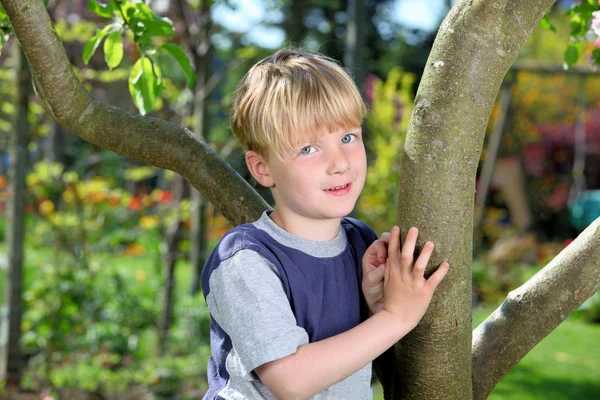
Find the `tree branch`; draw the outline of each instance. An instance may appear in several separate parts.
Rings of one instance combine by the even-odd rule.
[[[22,46],[34,75],[37,93],[53,118],[69,131],[89,142],[136,160],[175,171],[181,175],[202,193],[232,224],[236,225],[257,219],[262,211],[269,208],[268,204],[225,162],[205,143],[186,128],[155,118],[132,115],[92,97],[81,84],[73,72],[61,42],[53,27],[41,0],[0,0],[6,11],[18,39]]]
[[[474,399],[486,399],[493,388],[533,347],[561,323],[569,314],[600,289],[600,269],[597,264],[600,257],[600,218],[598,218],[550,263],[522,286],[509,293],[504,303],[474,330],[472,351],[473,361],[473,387]]]

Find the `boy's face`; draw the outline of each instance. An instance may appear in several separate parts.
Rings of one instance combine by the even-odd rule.
[[[275,213],[284,220],[291,222],[305,223],[314,220],[338,219],[349,214],[352,210],[364,185],[366,173],[366,155],[360,127],[342,130],[320,136],[315,143],[306,142],[298,147],[296,157],[286,157],[283,161],[270,153],[263,167],[265,174],[260,176],[252,172],[260,183],[271,188],[276,204]]]

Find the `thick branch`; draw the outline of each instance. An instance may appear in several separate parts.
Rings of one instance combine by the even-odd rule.
[[[449,274],[442,283],[421,323],[400,342],[396,349],[398,378],[393,398],[412,399],[469,399],[472,393],[470,349],[472,345],[471,329],[471,277],[473,202],[476,172],[488,119],[502,80],[526,39],[553,0],[515,1],[459,0],[441,24],[418,91],[405,144],[401,170],[397,221],[405,233],[411,225],[420,227],[421,241],[432,240],[437,246],[428,273],[446,259],[451,265]]]
[[[136,160],[175,171],[181,175],[210,200],[227,219],[235,225],[256,219],[269,206],[232,168],[215,154],[209,146],[186,128],[159,119],[131,115],[117,108],[93,98],[84,88],[75,75],[59,38],[52,26],[47,12],[41,0],[0,0],[6,11],[17,37],[23,48],[35,78],[37,92],[52,117],[65,128],[89,142]]]
[[[600,218],[594,222],[573,242],[543,269],[523,285],[509,294],[503,304],[473,331],[473,390],[475,399],[485,399],[498,382],[540,341],[561,323],[569,314],[600,289],[600,270],[599,266],[600,254]]]

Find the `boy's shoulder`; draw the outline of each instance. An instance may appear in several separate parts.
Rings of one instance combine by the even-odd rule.
[[[357,231],[364,240],[369,243],[377,239],[377,235],[371,227],[365,223],[355,218],[349,217],[344,217],[341,222],[342,226],[346,231],[347,235],[351,230]]]
[[[263,232],[252,223],[247,223],[235,227],[226,233],[221,239],[215,248],[215,252],[218,252],[219,258],[224,259],[231,257],[240,250],[253,249],[260,245],[262,241]]]

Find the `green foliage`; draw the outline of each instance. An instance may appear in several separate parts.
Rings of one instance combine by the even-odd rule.
[[[129,90],[135,105],[142,115],[152,111],[156,103],[156,100],[163,88],[163,81],[159,68],[148,58],[142,56],[133,67],[129,79]]]
[[[28,244],[37,250],[50,248],[47,254],[40,256],[35,267],[35,279],[27,279],[31,274],[31,266],[26,265],[25,294],[25,312],[22,325],[24,350],[31,356],[24,381],[25,387],[37,390],[51,386],[61,398],[75,398],[71,390],[101,396],[135,389],[152,394],[156,398],[177,398],[183,390],[205,390],[205,367],[209,353],[208,336],[210,317],[201,294],[193,298],[175,295],[174,321],[168,341],[169,352],[162,357],[154,356],[154,346],[147,338],[155,336],[156,326],[162,306],[161,296],[163,281],[159,261],[162,256],[162,231],[176,218],[189,219],[192,210],[189,201],[173,206],[170,193],[156,189],[151,194],[139,193],[133,196],[116,187],[111,179],[98,177],[83,181],[75,171],[66,171],[62,164],[43,162],[34,165],[27,179],[29,194],[27,205],[35,222],[28,227],[31,233]],[[126,171],[126,179],[146,179],[157,172],[153,167],[139,167]],[[143,262],[116,260],[115,254],[121,253],[135,258],[137,254],[147,254]]]
[[[87,65],[89,61],[102,41],[108,34],[111,29],[112,29],[113,25],[109,24],[102,29],[97,32],[85,45],[83,51],[83,59],[85,64]]]
[[[116,68],[121,62],[123,57],[123,37],[132,39],[138,50],[140,57],[135,63],[130,73],[129,80],[129,88],[132,99],[140,114],[145,115],[161,104],[158,100],[164,86],[164,82],[159,65],[160,58],[156,56],[158,48],[163,49],[174,58],[183,70],[190,88],[195,85],[196,76],[189,59],[181,47],[172,43],[160,45],[154,43],[154,39],[174,35],[174,29],[172,21],[165,17],[160,17],[144,2],[137,1],[111,0],[107,4],[100,3],[95,0],[88,0],[88,10],[104,18],[111,18],[114,22],[103,28],[86,43],[83,53],[83,61],[87,64],[103,39],[107,37],[104,46],[105,60],[110,69]]]
[[[600,46],[600,26],[594,26],[593,20],[599,20],[600,16],[594,18],[594,12],[600,11],[600,6],[596,0],[583,0],[574,5],[565,13],[569,17],[570,33],[571,40],[564,54],[564,62],[565,68],[569,68],[578,62],[582,55],[589,55],[588,61],[596,65],[600,65],[600,57],[593,53],[593,49]],[[544,27],[556,32],[556,29],[546,14],[539,24]]]
[[[372,103],[370,113],[367,118],[366,127],[367,143],[369,152],[373,155],[373,159],[369,164],[365,186],[358,204],[358,217],[370,225],[377,232],[388,231],[396,222],[396,203],[398,188],[398,176],[400,157],[413,104],[411,88],[415,78],[414,74],[406,73],[398,69],[393,69],[389,74],[386,81],[375,80],[372,89]]]
[[[565,53],[564,59],[567,66],[569,67],[575,64],[579,59],[582,52],[584,48],[585,44],[582,42],[576,41],[578,42],[570,42]]]
[[[113,13],[117,9],[116,4],[114,0],[111,0],[106,4],[99,3],[95,0],[88,0],[88,11],[92,12],[103,18],[111,18]]]
[[[548,14],[546,14],[542,19],[540,22],[540,26],[544,28],[546,28],[552,31],[552,32],[556,32],[556,28],[552,22],[550,20]]]
[[[123,56],[123,43],[121,35],[119,32],[111,32],[107,37],[104,43],[104,48],[105,60],[108,66],[111,70],[117,67],[121,63]]]
[[[189,59],[183,50],[178,46],[172,43],[165,43],[161,48],[165,50],[178,62],[186,76],[188,83],[189,88],[193,90],[196,80],[196,75],[191,64]]]

